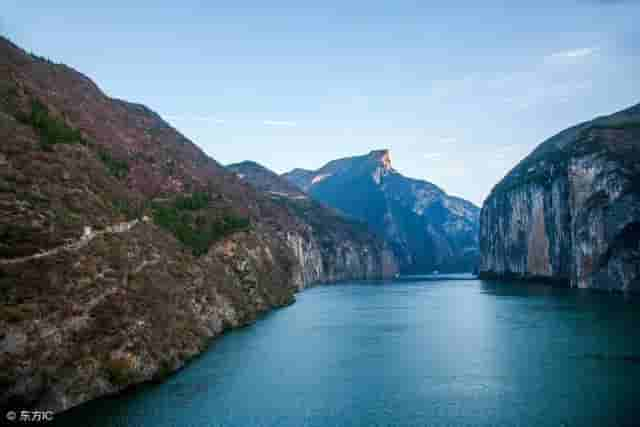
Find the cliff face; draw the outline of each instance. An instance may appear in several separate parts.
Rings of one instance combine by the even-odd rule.
[[[279,202],[242,181],[212,159],[146,107],[110,98],[85,76],[68,67],[28,54],[7,40],[0,37],[0,408],[36,408],[60,411],[90,399],[151,379],[161,379],[204,349],[209,341],[226,329],[249,323],[264,311],[293,302],[295,290],[324,277],[340,279],[359,269],[365,277],[378,276],[378,261],[362,257],[363,247],[339,243],[335,258],[324,257],[319,268],[316,250],[323,240],[311,244],[306,225]]]
[[[471,271],[478,266],[478,243],[479,209],[470,202],[448,195],[438,187],[428,182],[404,177],[392,168],[389,151],[377,150],[365,155],[332,161],[316,171],[296,169],[283,176],[318,200],[353,218],[367,223],[371,229],[387,239],[400,264],[400,271],[407,273],[419,273],[430,272],[435,269],[447,272]]]
[[[481,273],[487,277],[540,278],[582,288],[592,288],[636,292],[640,291],[640,106],[635,106],[607,117],[601,117],[566,130],[546,141],[511,171],[494,189],[483,205],[481,216]]]
[[[392,277],[397,271],[397,263],[393,254],[384,241],[368,231],[365,224],[344,218],[337,212],[314,201],[305,193],[275,173],[256,163],[249,161],[226,166],[242,179],[271,196],[272,200],[282,206],[301,222],[301,227],[286,232],[286,241],[293,251],[299,267],[299,275],[296,281],[300,286],[320,282],[328,282],[351,279],[376,279]]]

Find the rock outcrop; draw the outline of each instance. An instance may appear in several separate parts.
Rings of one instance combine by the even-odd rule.
[[[160,379],[179,368],[225,330],[254,321],[262,312],[294,302],[294,292],[319,278],[316,253],[299,236],[305,236],[307,225],[267,194],[260,192],[212,159],[148,108],[106,96],[89,78],[68,67],[27,53],[7,40],[0,37],[0,409],[32,408],[60,411],[105,394],[114,393],[136,383]],[[343,268],[338,266],[332,277],[341,278],[341,268],[351,272],[354,261],[349,254],[363,248],[345,249]]]
[[[483,205],[481,216],[481,272],[484,277],[501,277],[542,279],[574,287],[635,292],[640,291],[640,104],[606,117],[601,117],[568,129],[544,142],[509,173],[493,190]]]
[[[405,177],[392,168],[389,150],[375,150],[366,155],[334,160],[314,172],[297,168],[283,176],[318,200],[355,219],[366,222],[372,230],[388,240],[394,253],[399,260],[401,273],[423,273],[438,270],[442,272],[461,272],[474,270],[478,263],[478,248],[479,208],[465,200],[447,195],[443,190],[428,182]]]
[[[239,178],[248,182],[256,188],[269,194],[275,202],[281,205],[300,221],[304,226],[288,231],[285,238],[293,251],[300,267],[301,276],[297,281],[300,285],[321,282],[330,282],[351,279],[376,279],[393,277],[398,271],[396,259],[384,240],[368,231],[366,224],[345,218],[336,211],[320,204],[282,177],[255,162],[247,161],[226,166],[235,172]]]

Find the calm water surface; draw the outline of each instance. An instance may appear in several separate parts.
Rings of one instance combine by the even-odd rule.
[[[209,350],[163,384],[144,386],[121,396],[94,401],[57,416],[55,425],[74,426],[467,426],[593,426],[640,425],[640,416],[634,424],[634,404],[640,405],[640,303],[623,297],[534,285],[479,281],[461,277],[442,280],[415,278],[383,283],[354,283],[312,288],[299,294],[294,305],[272,312],[252,326],[228,333],[213,344]]]

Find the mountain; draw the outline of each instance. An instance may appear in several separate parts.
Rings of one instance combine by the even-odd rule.
[[[614,114],[583,123],[565,130],[545,141],[520,163],[500,182],[496,185],[483,205],[481,217],[481,272],[486,277],[505,277],[545,279],[574,287],[640,292],[640,104]]]
[[[244,161],[238,163],[227,165],[227,169],[233,171],[239,179],[247,182],[259,190],[275,196],[287,197],[289,199],[307,199],[307,194],[298,187],[274,172],[256,162],[250,161]]]
[[[6,39],[0,40],[0,408],[29,408],[58,411],[141,382],[161,379],[185,364],[225,330],[252,322],[265,311],[294,302],[294,293],[317,278],[307,247],[310,226],[272,197],[247,184],[207,155],[147,107],[107,96],[87,77],[67,66],[27,53]]]
[[[478,225],[480,209],[468,201],[447,195],[443,190],[428,182],[405,177],[392,168],[389,150],[375,150],[366,155],[333,160],[316,171],[296,169],[283,175],[289,181],[318,200],[353,218],[366,222],[370,228],[388,240],[400,262],[400,270],[405,273],[422,273],[437,270],[444,272],[472,271],[478,264]]]
[[[235,172],[239,178],[270,195],[273,201],[282,206],[306,225],[306,232],[301,240],[298,236],[293,244],[306,256],[298,256],[298,260],[310,267],[300,269],[311,274],[304,279],[308,282],[327,282],[348,279],[371,279],[383,277],[392,277],[397,271],[397,262],[384,240],[369,232],[365,224],[345,218],[337,212],[315,201],[286,180],[268,169],[254,162],[247,161],[226,166]]]

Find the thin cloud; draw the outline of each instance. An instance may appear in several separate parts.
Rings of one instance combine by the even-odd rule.
[[[439,168],[438,169],[438,174],[440,177],[455,178],[461,178],[467,176],[468,169],[463,166],[452,166],[448,164]]]
[[[503,151],[501,152],[497,152],[494,157],[499,160],[505,159],[511,156],[511,153],[507,151]]]
[[[432,153],[427,153],[423,154],[423,157],[427,160],[435,160],[440,159],[445,155],[442,153],[434,152]]]
[[[560,59],[564,59],[581,58],[590,56],[598,52],[599,48],[591,47],[586,47],[584,48],[580,48],[562,51],[556,52],[548,56],[551,58]]]
[[[505,145],[507,146],[498,147],[495,151],[497,159],[498,158],[504,158],[515,150],[518,149],[519,146],[515,144]]]
[[[454,79],[438,80],[431,82],[430,93],[430,97],[435,100],[442,100],[459,97],[472,90],[478,84],[478,75],[473,73]]]
[[[457,138],[453,137],[442,137],[441,139],[440,137],[439,143],[444,144],[452,144],[457,142]]]
[[[637,0],[586,0],[586,2],[599,5],[604,5],[606,6],[611,5],[628,4],[632,4],[637,2]]]
[[[203,115],[205,116],[193,115],[167,115],[163,117],[168,120],[177,121],[187,121],[208,122],[220,124],[225,123],[225,120],[217,118],[214,116],[209,116]]]
[[[556,84],[548,84],[543,80],[530,79],[521,81],[520,86],[526,89],[517,94],[502,98],[503,102],[518,111],[525,110],[540,105],[559,102],[564,103],[568,102],[576,97],[584,94],[590,90],[593,86],[592,81],[588,80]],[[513,92],[518,90],[514,87]]]
[[[583,47],[558,51],[545,56],[528,70],[511,72],[500,72],[484,76],[484,85],[476,85],[473,91],[468,91],[468,94],[479,94],[503,103],[505,107],[515,111],[521,111],[551,103],[567,103],[588,92],[593,84],[589,78],[590,68],[585,68],[581,74],[577,73],[568,76],[569,69],[564,70],[557,67],[575,65],[589,60],[603,50],[601,46],[593,45],[588,47]],[[558,79],[558,75],[564,77],[564,79]]]
[[[292,121],[285,121],[267,120],[263,120],[262,124],[269,126],[291,127],[293,127],[297,126],[297,123]]]
[[[211,115],[207,115],[188,114],[184,115],[165,115],[163,116],[166,120],[178,122],[199,122],[219,124],[227,123],[227,120],[221,119]],[[293,127],[297,126],[297,122],[291,121],[267,120],[260,121],[246,121],[246,125],[257,124],[261,124],[266,126],[287,127]]]

